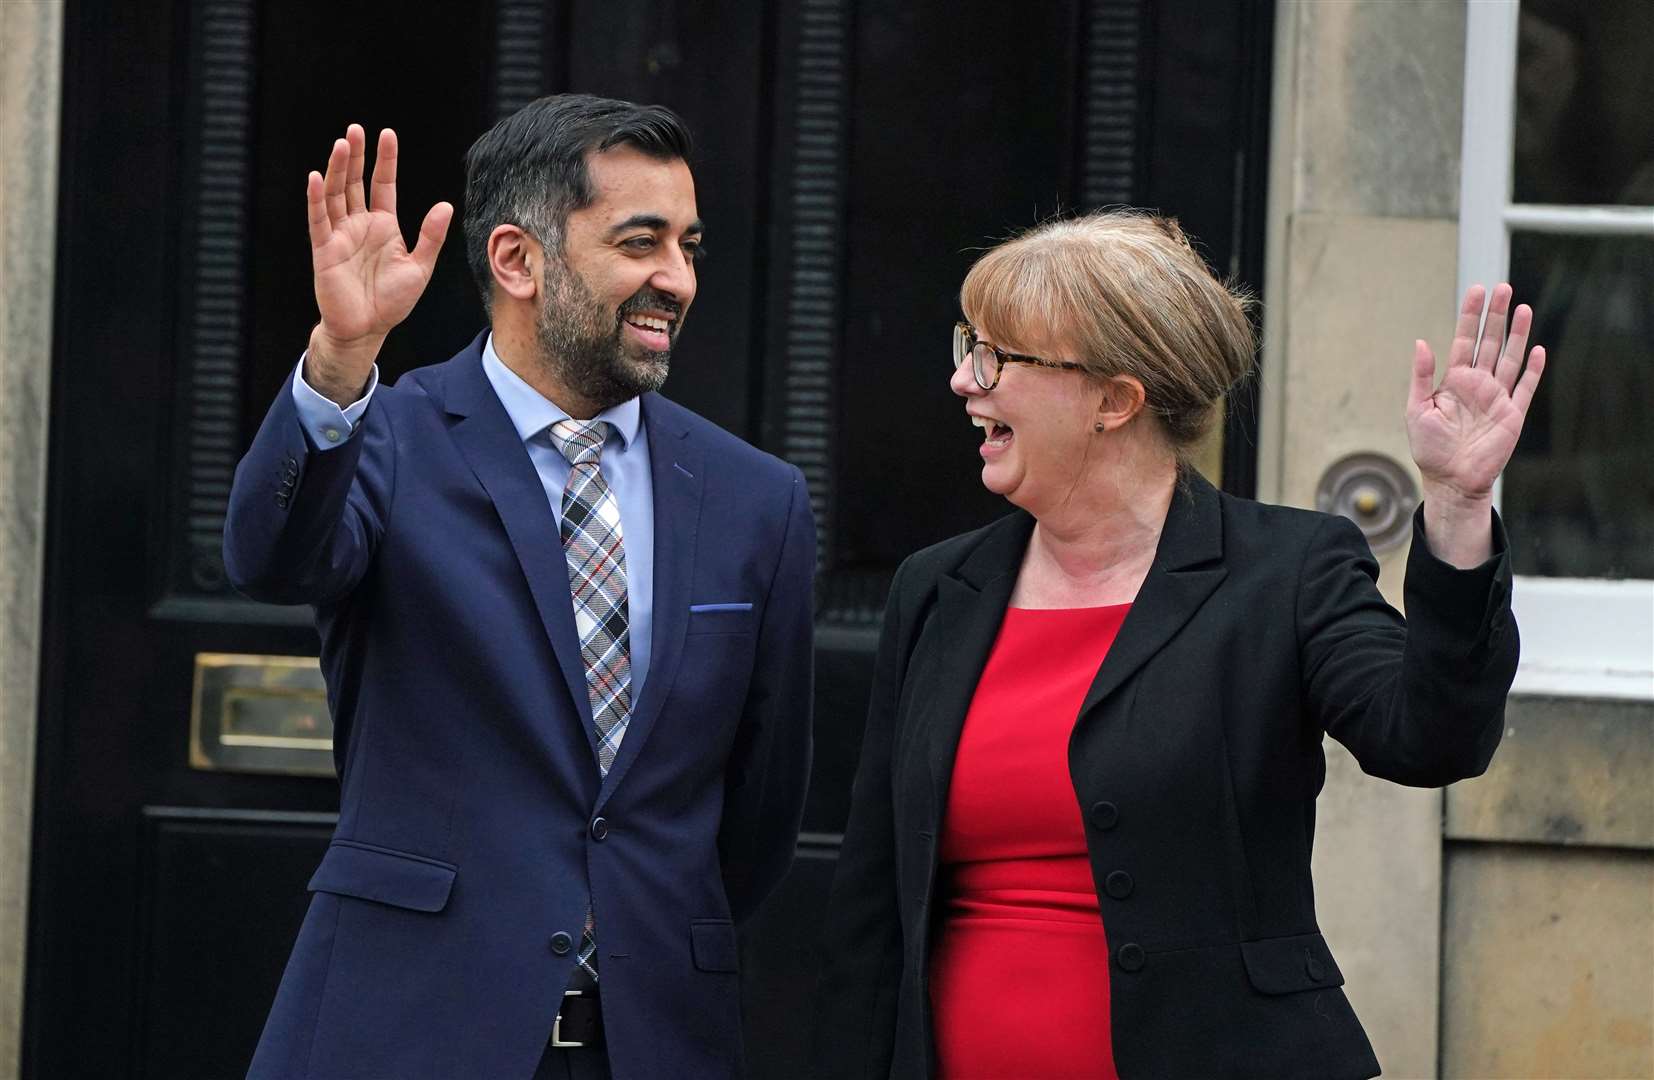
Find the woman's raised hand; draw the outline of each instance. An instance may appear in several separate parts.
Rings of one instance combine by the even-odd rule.
[[[1513,452],[1546,363],[1544,348],[1536,346],[1524,356],[1533,312],[1524,304],[1510,314],[1511,288],[1500,283],[1489,300],[1482,285],[1468,288],[1461,306],[1445,372],[1437,385],[1435,357],[1425,341],[1416,341],[1406,420],[1411,453],[1422,477],[1429,545],[1440,558],[1459,565],[1474,565],[1490,552],[1492,487]],[[1478,329],[1485,304],[1487,315],[1478,346]]]

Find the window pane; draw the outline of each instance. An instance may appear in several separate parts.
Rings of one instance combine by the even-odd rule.
[[[1524,203],[1654,205],[1654,53],[1654,4],[1646,0],[1522,0],[1519,35],[1514,160],[1514,201]]]
[[[1511,278],[1519,299],[1535,307],[1533,341],[1546,346],[1549,364],[1516,453],[1506,471],[1501,510],[1509,524],[1517,573],[1573,577],[1654,578],[1654,355],[1654,237],[1582,237],[1517,232],[1511,239]]]

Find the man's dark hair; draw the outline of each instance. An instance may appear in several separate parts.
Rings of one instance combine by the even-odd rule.
[[[487,252],[488,236],[501,224],[515,224],[536,237],[549,255],[561,251],[564,226],[570,213],[590,205],[595,197],[586,161],[587,154],[626,144],[660,160],[689,159],[692,138],[682,120],[668,108],[578,94],[542,97],[502,120],[475,141],[465,156],[467,178],[464,219],[466,255],[486,308],[492,307],[493,279]]]

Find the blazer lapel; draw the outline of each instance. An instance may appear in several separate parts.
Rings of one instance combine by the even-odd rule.
[[[930,624],[940,630],[930,636],[929,647],[911,662],[918,675],[909,698],[915,705],[914,723],[919,726],[932,783],[932,822],[941,821],[958,745],[969,706],[1004,617],[1034,522],[1028,514],[1017,513],[1000,521],[954,571],[939,578],[937,602]]]
[[[1170,640],[1225,578],[1228,572],[1221,562],[1223,552],[1221,507],[1217,490],[1192,470],[1174,493],[1153,564],[1080,709],[1080,717],[1106,699]]]
[[[547,501],[545,490],[522,442],[480,365],[480,343],[456,359],[447,372],[444,409],[459,419],[450,430],[455,443],[488,494],[506,530],[565,681],[573,707],[595,759],[595,738],[565,559],[556,518]]]
[[[631,716],[614,761],[600,789],[595,813],[602,807],[636,759],[653,728],[676,677],[688,625],[689,593],[695,563],[703,484],[701,447],[689,438],[688,426],[668,421],[656,406],[656,394],[646,394],[641,399],[643,424],[648,438],[654,509],[654,572],[650,669],[641,697],[634,700]]]

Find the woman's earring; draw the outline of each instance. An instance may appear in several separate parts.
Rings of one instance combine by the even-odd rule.
[[[1094,426],[1094,432],[1101,433],[1105,431],[1105,424],[1099,421]]]

